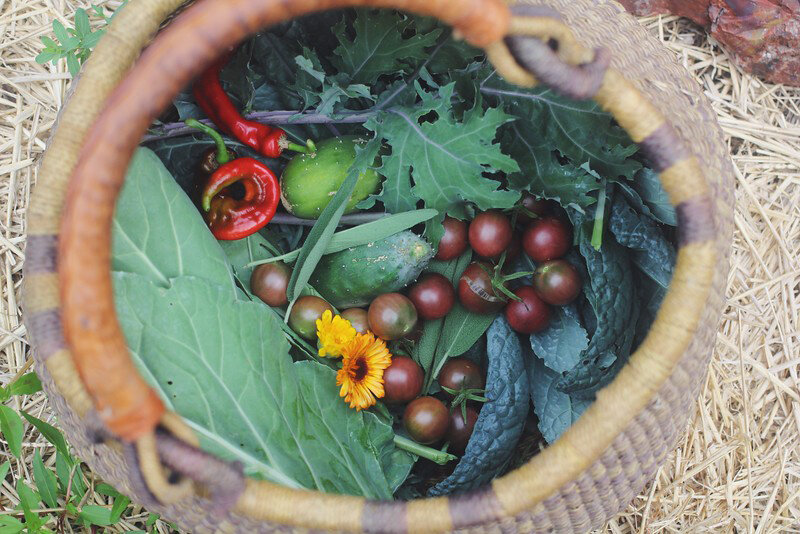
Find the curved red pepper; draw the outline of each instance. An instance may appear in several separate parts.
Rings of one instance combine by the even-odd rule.
[[[237,139],[266,157],[273,158],[279,157],[284,149],[290,149],[301,152],[308,152],[306,147],[289,142],[283,130],[243,118],[223,89],[220,80],[220,73],[232,54],[228,53],[212,64],[195,82],[193,90],[195,98],[199,106],[212,121],[228,135]]]
[[[202,197],[202,207],[206,214],[206,220],[214,236],[221,240],[233,240],[245,238],[263,228],[273,217],[276,211],[280,196],[280,187],[277,177],[266,165],[252,158],[239,158],[223,165],[212,174],[204,189]],[[224,190],[236,182],[241,182],[245,192],[241,200],[235,198]]]

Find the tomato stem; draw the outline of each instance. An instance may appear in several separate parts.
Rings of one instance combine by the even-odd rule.
[[[451,461],[456,460],[457,457],[444,451],[425,446],[403,436],[394,435],[394,444],[401,449],[434,462],[440,465],[444,465]]]

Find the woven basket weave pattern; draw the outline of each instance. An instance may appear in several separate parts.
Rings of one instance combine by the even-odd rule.
[[[583,531],[598,526],[626,505],[652,477],[685,428],[689,410],[705,375],[720,310],[726,269],[722,265],[716,271],[710,300],[705,307],[701,324],[680,364],[650,403],[592,466],[574,481],[565,485],[531,510],[495,524],[472,528],[469,532]],[[662,110],[701,161],[716,203],[717,246],[721,264],[727,265],[732,226],[732,171],[722,138],[711,111],[699,89],[687,74],[656,41],[614,2],[575,2],[556,0],[547,4],[560,12],[586,46],[605,46],[612,51],[612,63]],[[128,478],[130,472],[118,447],[93,444],[86,430],[86,423],[72,411],[54,384],[47,368],[37,359],[37,369],[71,443],[78,454],[101,476],[125,493],[134,494]],[[209,514],[205,499],[193,498],[180,504],[152,509],[192,532],[238,531],[245,532],[302,531],[230,514],[223,516]]]

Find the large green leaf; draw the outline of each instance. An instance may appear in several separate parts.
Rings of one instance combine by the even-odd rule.
[[[425,207],[436,209],[443,214],[466,202],[473,202],[479,209],[506,208],[513,206],[519,198],[519,192],[499,190],[500,183],[483,176],[487,172],[513,172],[519,169],[515,161],[501,152],[500,145],[494,142],[499,127],[513,118],[499,109],[484,110],[478,105],[465,112],[461,120],[456,119],[452,106],[454,84],[450,84],[433,93],[426,92],[417,82],[417,91],[422,100],[418,106],[411,108],[392,108],[366,123],[366,127],[373,130],[392,147],[391,155],[383,156],[381,173],[386,177],[383,189],[378,197],[389,212],[406,211],[416,205],[417,200],[424,200]]]
[[[139,274],[162,287],[167,287],[170,279],[181,276],[196,276],[227,287],[233,290],[233,277],[224,253],[206,226],[199,212],[176,182],[153,151],[141,147],[135,154],[128,169],[126,180],[117,203],[112,230],[112,270]]]
[[[423,33],[414,30],[414,19],[386,10],[375,11],[359,10],[351,28],[355,35],[352,39],[348,36],[346,18],[334,26],[333,31],[340,44],[334,51],[331,61],[340,72],[347,74],[351,83],[372,84],[382,75],[400,73],[412,61],[423,59],[427,56],[426,48],[434,45],[442,29],[435,28]]]
[[[370,413],[351,410],[338,396],[334,370],[314,362],[292,362],[279,320],[260,303],[233,300],[228,290],[198,278],[184,277],[172,280],[170,289],[161,288],[136,275],[114,273],[117,309],[129,346],[144,376],[157,388],[166,402],[185,418],[200,437],[203,448],[224,458],[241,461],[248,472],[287,486],[389,499],[400,477],[397,464],[410,465],[411,457],[396,452],[391,427]]]

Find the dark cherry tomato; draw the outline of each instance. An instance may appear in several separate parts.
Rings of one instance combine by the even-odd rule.
[[[438,382],[441,387],[453,390],[470,389],[484,389],[485,383],[481,370],[478,365],[470,360],[463,358],[454,358],[447,361],[442,368],[438,378]],[[452,394],[445,392],[447,396],[452,396]]]
[[[294,304],[290,313],[288,323],[291,329],[307,340],[316,340],[316,320],[320,318],[327,309],[333,312],[333,308],[328,302],[321,298],[316,296],[304,296],[297,299]]]
[[[416,399],[409,403],[404,412],[403,419],[404,425],[411,438],[421,444],[432,444],[438,441],[443,437],[449,426],[449,412],[446,406],[439,400],[433,397],[425,396]]]
[[[459,256],[466,250],[468,242],[467,235],[467,224],[463,221],[446,216],[443,222],[444,230],[444,234],[439,243],[437,253],[434,259],[445,261],[453,259]]]
[[[252,293],[258,297],[268,305],[274,307],[281,307],[288,303],[287,293],[286,292],[291,273],[288,266],[282,262],[275,262],[257,266],[251,274],[250,285]]]
[[[449,425],[445,435],[445,440],[449,442],[449,451],[460,455],[464,453],[477,421],[479,414],[473,407],[466,406],[466,421],[463,416],[464,415],[460,407],[455,407],[450,416]]]
[[[582,281],[576,268],[565,260],[553,260],[538,266],[533,278],[534,287],[539,297],[547,303],[558,306],[563,306],[573,301],[579,294],[582,288]]]
[[[369,331],[368,315],[366,310],[359,308],[351,308],[341,312],[341,317],[349,321],[352,327],[359,333],[364,334]]]
[[[413,360],[406,356],[394,355],[392,359],[390,366],[386,368],[383,375],[385,395],[384,400],[388,403],[397,404],[410,402],[420,394],[422,389],[424,378],[424,373],[420,366]]]
[[[431,320],[443,317],[452,309],[455,301],[455,291],[450,281],[444,276],[438,273],[430,273],[425,275],[410,288],[408,296],[414,305],[420,317],[426,320]]]
[[[517,223],[520,226],[528,224],[537,218],[542,217],[550,213],[551,206],[551,202],[547,200],[539,198],[530,193],[523,193],[523,196],[519,204],[525,210],[520,210],[518,214]],[[526,211],[538,216],[534,218],[528,215]]]
[[[370,305],[368,312],[368,321],[370,329],[375,335],[385,340],[393,340],[401,338],[410,333],[416,324],[418,316],[413,303],[406,297],[398,293],[387,293],[377,297]]]
[[[524,233],[522,243],[525,252],[536,262],[542,262],[563,257],[568,251],[571,244],[571,232],[567,224],[557,218],[547,217],[535,221],[528,226]]]
[[[474,313],[485,314],[491,314],[499,312],[503,307],[505,303],[502,299],[498,297],[492,284],[490,275],[485,269],[491,270],[493,268],[487,264],[478,262],[472,262],[461,275],[458,286],[458,293],[461,304],[468,310]]]
[[[512,228],[509,219],[503,213],[496,211],[487,211],[477,215],[470,224],[469,229],[469,243],[473,250],[479,255],[485,258],[498,258],[506,248],[510,245],[512,237]]]
[[[532,286],[523,286],[514,291],[514,294],[521,298],[522,301],[510,300],[505,310],[505,315],[512,329],[520,333],[527,334],[542,331],[549,325],[551,312],[550,306],[541,299]]]

